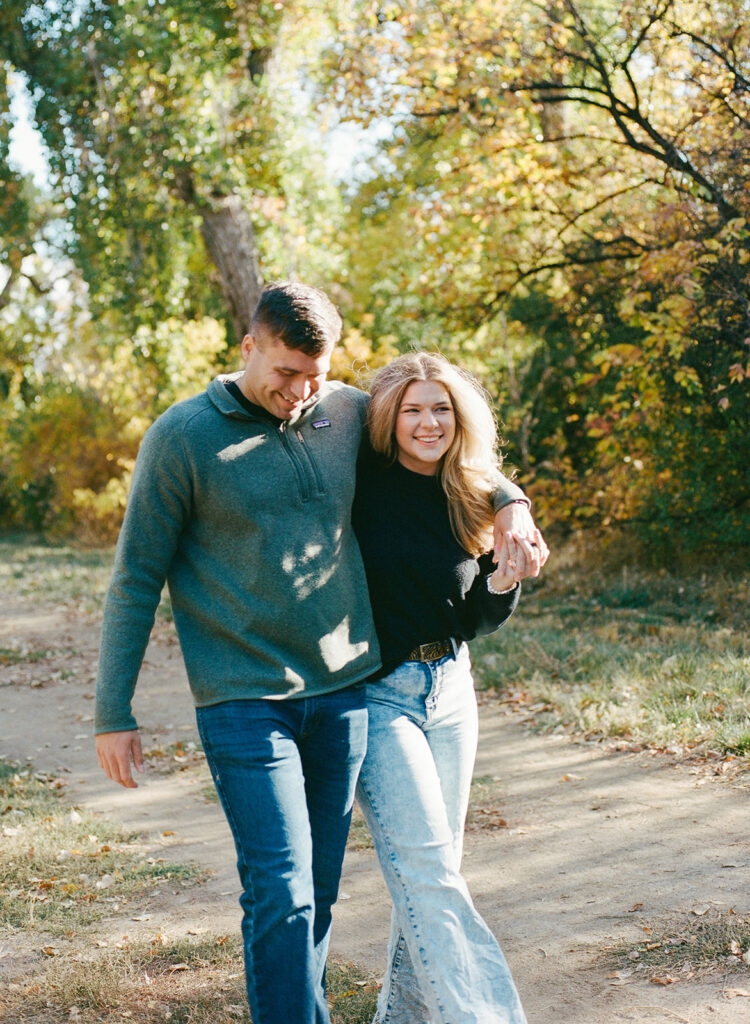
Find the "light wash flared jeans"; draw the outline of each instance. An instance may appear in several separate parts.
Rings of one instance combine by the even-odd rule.
[[[375,1018],[381,1024],[526,1024],[526,1017],[504,956],[491,931],[475,909],[460,870],[464,826],[477,743],[477,710],[467,646],[462,644],[457,654],[431,662],[405,662],[385,678],[367,685],[368,746],[356,793],[369,827],[393,903],[387,967]]]

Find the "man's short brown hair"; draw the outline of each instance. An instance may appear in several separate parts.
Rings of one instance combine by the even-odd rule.
[[[295,282],[279,282],[267,286],[264,290],[252,317],[249,333],[265,331],[291,349],[297,349],[311,356],[318,356],[332,348],[341,337],[342,321],[338,311],[326,294],[318,288]]]

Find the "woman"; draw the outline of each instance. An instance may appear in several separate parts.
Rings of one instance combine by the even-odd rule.
[[[369,740],[357,793],[394,903],[387,969],[375,1019],[386,1024],[524,1024],[526,1018],[501,949],[473,905],[460,869],[464,826],[477,740],[477,711],[466,641],[479,633],[492,631],[511,616],[521,589],[512,575],[500,574],[485,551],[491,546],[493,515],[491,495],[498,466],[495,421],[478,383],[438,355],[421,353],[402,356],[377,373],[372,383],[368,419],[370,446],[361,453],[353,519],[364,561],[383,663],[380,674],[367,682]]]

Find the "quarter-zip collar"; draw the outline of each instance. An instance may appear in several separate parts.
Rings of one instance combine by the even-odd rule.
[[[278,429],[284,421],[260,405],[249,400],[242,392],[237,382],[233,380],[223,382],[224,385],[233,397],[242,407],[247,412],[252,416],[262,419],[266,419]]]
[[[242,375],[240,371],[232,374],[222,374],[211,381],[207,389],[207,395],[214,406],[223,414],[231,418],[260,421],[264,420],[274,425],[278,424],[278,418],[269,413],[264,416],[252,413],[237,401],[235,397],[227,390],[225,383],[229,381],[238,381]],[[282,426],[293,426],[310,410],[319,402],[326,389],[327,385],[323,384],[317,393],[312,396],[299,411],[289,419],[281,421]],[[265,412],[261,407],[257,407],[260,411]]]

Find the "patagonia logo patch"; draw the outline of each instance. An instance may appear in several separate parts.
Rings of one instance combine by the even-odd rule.
[[[323,419],[312,422],[312,427],[315,429],[319,429],[325,427],[330,427],[331,423],[330,419]]]

